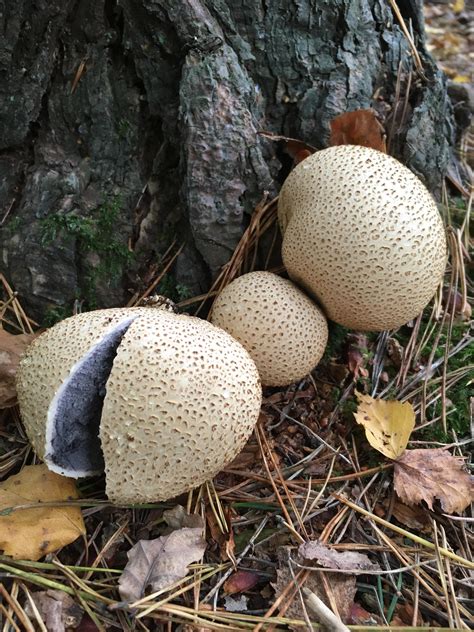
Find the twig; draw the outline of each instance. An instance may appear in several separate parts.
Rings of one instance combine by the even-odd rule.
[[[1,221],[0,222],[0,226],[4,226],[3,225],[8,217],[13,207],[16,200],[16,198],[13,198],[12,202],[10,204],[7,208],[5,212]]]
[[[320,623],[332,632],[350,632],[349,628],[343,624],[323,602],[320,598],[307,588],[303,586],[302,591],[305,598],[307,607],[317,618]]]

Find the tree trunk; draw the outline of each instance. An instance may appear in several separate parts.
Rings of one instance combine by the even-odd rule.
[[[385,120],[391,151],[423,178],[432,190],[438,186],[447,163],[452,139],[451,111],[443,78],[425,49],[421,2],[398,0],[398,5],[413,36],[422,61],[424,75],[415,72],[412,51],[387,0],[291,0],[264,2],[233,0],[21,0],[14,3],[0,0],[0,189],[2,269],[32,315],[42,318],[53,310],[68,313],[75,299],[84,300],[88,307],[124,304],[131,288],[145,287],[149,271],[174,238],[185,245],[172,270],[178,288],[194,295],[206,290],[221,266],[228,260],[264,190],[275,194],[287,167],[277,145],[256,134],[260,130],[297,137],[321,149],[328,143],[329,121],[341,112],[374,106]]]

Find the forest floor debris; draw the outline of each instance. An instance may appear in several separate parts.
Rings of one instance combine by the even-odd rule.
[[[103,477],[79,481],[80,498],[58,502],[58,508],[81,509],[87,534],[40,561],[0,555],[0,618],[5,630],[97,630],[231,630],[295,630],[320,629],[316,620],[337,622],[340,630],[386,629],[389,624],[401,631],[469,629],[473,625],[472,578],[473,513],[464,505],[469,493],[467,472],[472,454],[474,399],[469,395],[474,372],[473,323],[465,304],[472,303],[474,288],[466,271],[471,264],[468,218],[471,201],[450,198],[446,190],[444,210],[451,253],[443,290],[418,319],[394,332],[360,335],[331,323],[329,344],[322,362],[310,376],[286,389],[266,388],[259,425],[240,456],[213,481],[172,502],[122,507],[111,506],[105,497]],[[263,234],[270,245],[262,266],[282,271],[271,256],[278,239],[275,219],[276,202],[265,199],[252,216],[250,226],[208,295],[184,300],[181,307],[203,315],[211,297],[234,277],[255,267]],[[357,391],[366,397],[409,403],[415,415],[415,427],[392,441],[397,453],[385,455],[372,448],[354,417],[358,406]],[[12,406],[0,412],[0,474],[3,480],[37,463],[22,428],[17,407]],[[150,575],[154,560],[143,560],[133,604],[126,600],[134,593],[123,589],[128,558],[141,541],[154,541],[164,569],[168,566],[163,544],[175,537],[184,538],[174,558],[168,584]],[[2,323],[11,334],[30,335],[39,328],[27,316],[7,280],[3,279]],[[451,36],[438,42],[429,31],[434,52],[441,50],[455,76],[464,77],[466,67],[452,58]],[[145,295],[152,294],[180,251],[177,243],[165,256]],[[431,490],[420,490],[427,463],[441,462],[442,475]],[[437,20],[453,8],[439,4],[427,6],[428,29],[439,29]],[[397,469],[411,470],[399,496],[394,482]],[[414,469],[421,482],[414,491]],[[464,51],[464,41],[452,44]],[[382,431],[377,443],[386,444]],[[459,482],[455,494],[449,488]]]

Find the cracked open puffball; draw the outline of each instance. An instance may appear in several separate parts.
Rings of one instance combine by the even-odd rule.
[[[245,349],[224,331],[201,319],[148,307],[97,310],[74,316],[59,323],[44,333],[30,345],[20,364],[17,380],[18,398],[26,432],[36,452],[54,472],[75,478],[92,475],[105,471],[107,497],[117,504],[166,500],[199,485],[212,477],[237,455],[250,435],[257,420],[261,402],[261,388],[257,369]]]

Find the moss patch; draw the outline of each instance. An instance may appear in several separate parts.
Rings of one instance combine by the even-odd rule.
[[[75,239],[77,252],[80,258],[81,270],[81,294],[80,298],[84,300],[86,308],[93,309],[97,307],[96,287],[99,282],[118,283],[124,271],[133,259],[133,254],[124,243],[114,238],[114,230],[122,205],[119,196],[107,201],[96,209],[90,217],[84,217],[74,213],[50,215],[41,222],[41,244],[46,247],[57,240],[60,235],[67,238]],[[87,257],[89,253],[97,255],[99,262],[96,266],[89,263]]]

